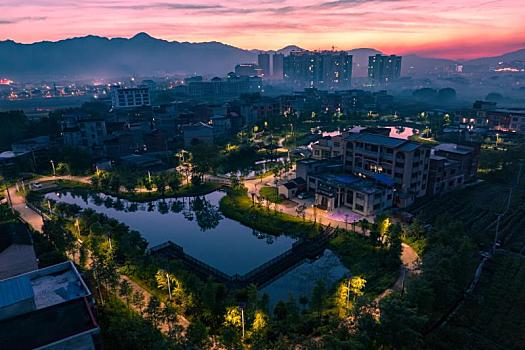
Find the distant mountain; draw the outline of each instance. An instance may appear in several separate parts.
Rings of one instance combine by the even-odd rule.
[[[283,55],[288,55],[293,51],[303,51],[305,50],[300,47],[295,45],[289,45],[287,46],[282,48],[276,51],[278,53],[285,54]]]
[[[464,62],[464,64],[469,66],[476,67],[495,67],[499,62],[509,63],[517,61],[525,61],[525,49],[521,49],[516,51],[510,52],[499,56],[487,57],[469,60]]]
[[[46,41],[30,44],[22,44],[9,40],[0,42],[0,76],[6,76],[18,79],[93,79],[101,77],[121,77],[135,75],[141,76],[170,74],[190,74],[195,72],[202,74],[223,75],[233,70],[236,63],[243,62],[256,62],[255,53],[217,42],[196,43],[169,41],[154,38],[145,33],[140,33],[130,39],[120,38],[109,39],[104,37],[90,36],[68,39],[55,42]]]
[[[352,73],[353,77],[368,77],[368,63],[369,57],[377,54],[381,54],[381,52],[375,49],[369,48],[358,48],[346,51],[353,56],[353,71]]]
[[[29,44],[21,44],[10,40],[0,41],[0,75],[18,80],[55,79],[80,79],[117,78],[136,75],[141,76],[159,76],[167,74],[189,75],[195,73],[205,75],[224,75],[233,70],[236,64],[246,62],[256,62],[258,50],[245,50],[218,42],[207,42],[197,43],[170,41],[154,38],[145,33],[140,33],[129,39],[88,36],[69,39],[54,42],[46,41]],[[408,55],[403,58],[402,75],[421,75],[448,70],[455,65],[457,61],[422,57],[415,55]],[[467,66],[475,66],[483,70],[500,61],[508,61],[525,60],[525,49],[498,56],[477,59],[463,62]],[[353,56],[355,78],[367,76],[368,57],[381,52],[371,48],[360,48],[347,51]],[[303,49],[293,44],[276,51],[285,54]]]
[[[453,60],[434,58],[423,57],[416,55],[407,55],[403,56],[402,63],[402,75],[425,75],[435,73],[440,73],[449,70],[453,69],[458,62]]]

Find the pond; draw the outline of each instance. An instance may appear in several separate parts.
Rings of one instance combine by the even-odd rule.
[[[101,194],[77,195],[68,192],[46,194],[46,198],[59,202],[78,205],[82,208],[89,208],[115,219],[138,231],[148,242],[150,247],[171,241],[183,247],[186,253],[230,275],[244,274],[290,249],[296,239],[283,235],[277,237],[249,228],[236,221],[224,217],[219,210],[219,201],[226,193],[217,191],[204,196],[166,199],[143,203],[136,203]],[[307,261],[291,270],[263,289],[268,293],[272,304],[281,298],[288,299],[288,293],[309,293],[318,278],[323,278],[328,283],[332,283],[343,276],[347,271],[334,254],[327,250],[321,258],[313,262]],[[312,280],[313,275],[319,277]]]

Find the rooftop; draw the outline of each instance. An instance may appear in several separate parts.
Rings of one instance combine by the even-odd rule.
[[[470,147],[451,143],[443,143],[434,147],[435,152],[436,151],[441,151],[465,155],[470,153],[474,150]]]
[[[394,138],[378,134],[358,133],[360,134],[351,134],[344,140],[351,141],[359,141],[372,144],[385,146],[390,147],[399,147],[408,142],[407,140],[396,138]]]
[[[82,297],[90,295],[90,291],[84,283],[74,265],[70,261],[42,269],[30,272],[0,281],[0,318],[2,318],[2,308],[12,305],[14,300],[22,296],[22,291],[31,290],[36,310],[41,309]],[[19,292],[15,291],[16,296],[12,295],[13,291],[9,286],[20,285]]]
[[[313,174],[313,176],[325,182],[329,185],[334,186],[344,187],[354,189],[362,192],[369,193],[374,193],[377,189],[373,181],[367,180],[354,175],[341,173],[342,174],[324,173]]]

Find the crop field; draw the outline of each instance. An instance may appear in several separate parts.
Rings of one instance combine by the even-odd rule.
[[[449,193],[440,197],[433,198],[423,203],[419,203],[414,211],[425,223],[434,224],[440,220],[452,221],[456,220],[462,222],[465,228],[475,242],[483,249],[489,248],[494,240],[498,214],[505,212],[509,197],[510,185],[487,182]],[[525,242],[525,181],[522,180],[521,184],[514,186],[508,211],[501,217],[499,229],[499,239],[503,247],[517,253],[524,252]]]
[[[523,349],[525,345],[525,320],[523,316],[525,312],[525,257],[511,252],[498,252],[494,259],[489,262],[473,295],[469,297],[463,306],[442,328],[433,335],[444,348],[465,349]]]

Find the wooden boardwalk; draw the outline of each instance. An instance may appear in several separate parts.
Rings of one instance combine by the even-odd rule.
[[[328,243],[336,234],[335,228],[328,226],[322,234],[313,239],[305,239],[297,241],[293,244],[292,248],[260,266],[243,275],[238,275],[230,276],[211,266],[185,253],[182,247],[170,241],[149,249],[149,254],[156,255],[169,259],[175,259],[180,261],[190,270],[204,279],[210,278],[218,282],[226,284],[229,288],[244,288],[252,283],[261,289],[294,267],[298,265],[306,259],[314,259],[322,255]]]

